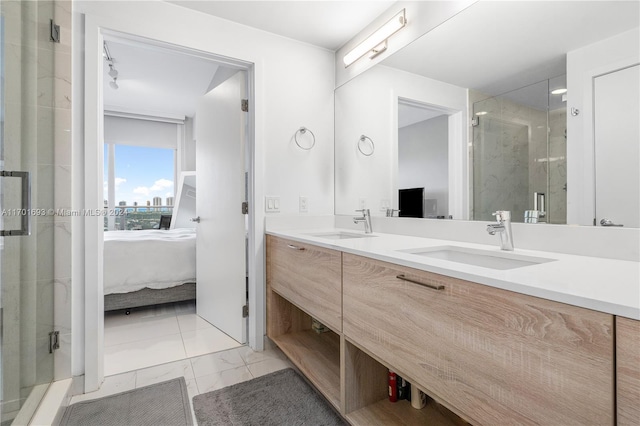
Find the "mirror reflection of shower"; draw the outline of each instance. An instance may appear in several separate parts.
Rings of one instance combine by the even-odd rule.
[[[472,181],[471,217],[475,220],[493,220],[491,213],[497,210],[511,210],[513,222],[547,223],[566,224],[566,76],[564,75],[491,97],[474,91],[470,95],[473,106],[473,141],[470,154],[470,162]]]

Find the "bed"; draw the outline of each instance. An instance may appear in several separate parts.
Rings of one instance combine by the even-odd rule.
[[[165,230],[109,231],[104,233],[104,303],[106,311],[195,299],[196,257],[196,238],[195,229],[180,229]]]

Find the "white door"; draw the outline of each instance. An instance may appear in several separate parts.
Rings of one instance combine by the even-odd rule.
[[[240,71],[202,97],[198,102],[195,121],[196,125],[196,180],[197,184],[196,211],[200,221],[197,227],[197,272],[197,314],[239,342],[246,343],[246,320],[241,312],[246,302],[245,218],[241,208],[245,198],[244,157],[246,113],[241,111],[241,100],[246,96],[246,72]]]
[[[636,228],[640,227],[640,65],[631,67],[595,78],[594,87],[595,179],[595,205],[596,225],[600,226],[603,220],[608,220],[610,225],[622,225]]]

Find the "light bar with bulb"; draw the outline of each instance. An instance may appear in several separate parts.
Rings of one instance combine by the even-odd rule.
[[[373,51],[387,40],[392,35],[401,29],[406,25],[405,9],[402,10],[377,30],[344,56],[343,60],[346,68],[368,53]],[[373,52],[375,57],[375,55],[381,53],[381,51],[377,52]]]

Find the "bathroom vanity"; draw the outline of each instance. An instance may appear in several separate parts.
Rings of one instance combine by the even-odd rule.
[[[267,334],[351,424],[559,424],[602,425],[631,424],[639,418],[640,380],[640,332],[638,288],[622,291],[612,288],[637,275],[637,263],[521,250],[509,257],[494,247],[396,235],[326,230],[322,232],[300,231],[269,231],[267,237]],[[388,402],[387,375],[389,368],[416,385],[432,399],[424,410],[413,409],[407,401]],[[607,293],[598,289],[603,267],[609,269],[615,262],[621,282],[609,284]],[[312,330],[312,318],[326,325],[331,330],[320,334]],[[487,256],[501,260],[493,266],[477,257]],[[466,255],[449,257],[442,252],[462,252]]]

